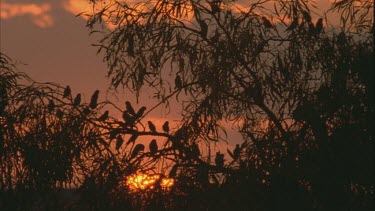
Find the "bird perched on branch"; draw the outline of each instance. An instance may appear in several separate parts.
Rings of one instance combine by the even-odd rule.
[[[63,119],[62,118],[64,114],[64,112],[59,109],[57,109],[56,114],[56,115],[59,119]]]
[[[65,90],[64,88],[63,98],[66,98],[70,96],[71,94],[71,90],[69,85],[67,86],[66,86]]]
[[[121,147],[124,141],[121,135],[120,134],[117,138],[116,143],[116,150],[118,151]]]
[[[192,157],[195,158],[199,158],[200,154],[200,151],[198,146],[197,143],[193,142],[191,150],[192,152]]]
[[[136,157],[141,151],[144,151],[144,147],[145,148],[143,144],[137,144],[134,148],[132,152],[131,157],[132,158]]]
[[[298,22],[298,18],[295,18],[292,22],[287,28],[286,31],[290,31],[296,29],[299,24]]]
[[[150,131],[155,133],[156,132],[156,128],[154,124],[150,121],[148,121],[148,124]]]
[[[216,166],[221,167],[225,166],[224,165],[224,154],[222,154],[219,152],[216,153],[215,162]]]
[[[306,22],[310,23],[311,21],[311,15],[306,11],[302,11],[303,18],[307,21]]]
[[[239,144],[236,144],[236,146],[234,150],[233,149],[233,154],[234,160],[237,160],[240,156],[241,151],[240,146]]]
[[[89,107],[85,106],[85,108],[83,109],[83,113],[86,117],[89,113],[90,115],[90,111],[91,112]]]
[[[135,116],[136,115],[135,111],[132,106],[130,102],[128,101],[125,102],[126,108],[126,109],[130,115]]]
[[[107,110],[97,119],[100,121],[104,121],[108,118],[109,114],[109,111]]]
[[[78,93],[75,98],[73,104],[74,106],[78,106],[81,102],[81,95],[82,94]]]
[[[99,94],[99,90],[96,90],[93,94],[91,98],[90,105],[89,105],[91,109],[95,109],[97,106],[97,102]]]
[[[269,21],[266,17],[262,17],[263,23],[266,28],[274,28],[274,27],[270,21],[270,19]]]
[[[126,110],[125,110],[122,115],[123,118],[125,122],[125,126],[132,126],[130,127],[134,126],[135,122],[135,117],[130,115],[128,111]]]
[[[199,24],[201,29],[200,32],[200,33],[202,37],[206,37],[208,32],[208,27],[207,23],[203,20],[197,19],[199,20],[197,20]]]
[[[259,83],[255,83],[257,84],[251,85],[249,86],[246,91],[247,96],[249,96],[253,101],[256,105],[262,105],[264,100],[264,98],[261,85]]]
[[[155,155],[158,150],[158,146],[156,140],[157,139],[152,139],[152,140],[149,145],[150,153],[151,155]]]
[[[142,117],[147,108],[144,106],[140,108],[136,114],[136,119],[138,119]]]
[[[55,104],[53,100],[51,100],[53,99],[49,100],[48,109],[49,112],[52,112],[54,110],[55,106]]]
[[[319,18],[317,22],[316,23],[315,28],[318,35],[323,29],[323,18]]]
[[[181,89],[182,87],[183,86],[181,77],[178,75],[176,75],[175,82],[175,89]]]
[[[169,133],[169,122],[167,121],[163,124],[162,128],[165,133]]]
[[[221,13],[220,12],[221,10],[220,5],[220,1],[216,0],[217,1],[208,2],[209,6],[210,5],[212,13],[215,14]]]

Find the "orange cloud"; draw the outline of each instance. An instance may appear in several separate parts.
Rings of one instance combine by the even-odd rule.
[[[0,9],[0,18],[3,19],[9,19],[13,18],[17,16],[23,16],[27,15],[31,16],[32,20],[33,23],[37,26],[41,28],[45,28],[53,26],[54,22],[53,18],[52,17],[49,13],[51,9],[51,5],[49,3],[39,4],[22,4],[10,3],[2,2]]]
[[[109,12],[117,10],[118,5],[115,0],[110,0],[99,2],[94,5],[87,0],[65,0],[62,4],[63,8],[67,11],[75,15],[83,13],[80,17],[86,20],[91,16],[100,12],[104,8],[108,8],[107,13],[105,12],[102,16],[103,20],[105,23],[108,29],[113,30],[118,26],[112,22],[111,23],[111,18],[116,18]],[[130,0],[125,3],[133,9],[132,13],[136,14],[141,12],[145,12],[149,7],[149,3],[153,6],[157,5],[157,1],[153,1],[147,3],[143,1],[139,0]],[[181,8],[183,14],[187,14],[185,17],[179,19],[186,24],[190,22],[193,17],[192,6],[188,3],[186,7]],[[173,4],[170,4],[165,7],[166,12],[170,10]],[[138,21],[141,23],[144,19],[140,19],[136,21]]]
[[[67,0],[62,3],[63,8],[67,11],[75,15],[82,13],[86,13],[90,15],[93,13],[93,9],[92,4],[89,3],[89,1],[84,0],[79,1],[75,0]],[[88,19],[88,16],[83,15],[79,17],[81,17],[86,20]]]
[[[65,0],[62,4],[63,8],[74,15],[83,14],[79,16],[85,20],[88,20],[90,16],[100,12],[103,8],[108,7],[110,7],[108,11],[115,10],[115,0],[109,0],[97,3],[95,6],[87,0]],[[108,14],[103,14],[102,18],[103,18],[106,25],[108,29],[113,30],[116,28],[116,25],[112,24],[110,20],[110,15]],[[134,1],[130,1],[130,5],[132,2]]]

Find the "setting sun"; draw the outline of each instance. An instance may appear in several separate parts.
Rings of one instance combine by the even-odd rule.
[[[147,188],[153,188],[155,183],[160,179],[160,175],[153,175],[141,174],[137,174],[135,175],[129,176],[126,183],[131,189],[136,190],[140,189],[143,190]],[[160,182],[161,187],[163,188],[167,188],[171,187],[174,183],[174,180],[169,178],[162,178]]]

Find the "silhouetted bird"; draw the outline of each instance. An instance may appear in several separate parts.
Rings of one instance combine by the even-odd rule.
[[[75,98],[73,104],[74,106],[78,106],[81,102],[81,95],[82,94],[78,93]]]
[[[59,108],[56,112],[56,116],[60,119],[62,118],[64,114],[63,111],[62,112]]]
[[[130,115],[135,116],[136,115],[135,111],[132,106],[130,102],[128,101],[125,102],[126,108],[126,109],[129,113]]]
[[[316,31],[318,34],[322,31],[323,27],[323,18],[319,18],[317,22],[315,27]]]
[[[144,106],[140,108],[137,113],[136,116],[137,119],[141,118],[146,110],[146,107]]]
[[[69,85],[67,86],[66,87],[63,94],[63,98],[66,98],[70,96],[71,94],[71,90]]]
[[[118,151],[121,147],[124,141],[121,135],[120,134],[117,138],[116,143],[116,150]]]
[[[200,151],[198,146],[197,143],[194,142],[192,145],[192,157],[195,158],[199,158],[200,154]]]
[[[253,86],[249,86],[246,91],[247,91],[247,95],[252,98],[255,104],[258,105],[262,105],[263,103],[264,98],[262,93],[262,89],[260,84],[256,84]]]
[[[274,27],[270,21],[265,17],[262,17],[263,23],[266,28],[273,28]]]
[[[221,167],[225,166],[224,165],[224,154],[222,154],[219,152],[216,153],[215,162],[216,166]]]
[[[338,44],[343,45],[346,43],[346,36],[344,32],[340,32],[337,37],[337,40]]]
[[[200,33],[202,37],[206,37],[207,35],[208,30],[208,26],[204,20],[198,20],[198,22],[200,26],[201,30],[200,29]]]
[[[91,98],[90,104],[90,108],[93,109],[95,109],[97,106],[97,102],[99,94],[99,90],[96,90],[93,94]]]
[[[150,153],[152,155],[156,154],[156,153],[158,150],[158,146],[156,140],[157,139],[152,139],[152,140],[149,145]]]
[[[220,12],[221,10],[219,4],[219,2],[209,2],[209,4],[211,8],[212,13],[215,14]]]
[[[49,112],[52,112],[54,110],[55,106],[55,104],[53,100],[49,100],[48,109]]]
[[[284,64],[279,54],[277,57],[278,69],[279,73],[280,72],[282,77],[284,80],[288,80],[290,79],[290,75],[288,70],[286,69],[288,68],[285,68]]]
[[[309,23],[311,22],[311,18],[310,14],[306,11],[302,11],[302,14],[305,20]]]
[[[234,150],[233,151],[234,160],[237,160],[240,156],[241,151],[240,146],[239,144],[236,144],[236,146]]]
[[[98,120],[100,121],[104,121],[108,118],[109,114],[109,112],[107,109],[99,118]]]
[[[83,113],[84,115],[88,115],[90,112],[90,108],[86,106],[83,111]]]
[[[316,34],[316,30],[314,24],[313,23],[309,23],[309,35],[311,36]]]
[[[135,121],[133,116],[130,116],[128,111],[126,110],[125,110],[122,115],[122,116],[124,120],[126,125],[131,126],[133,125]]]
[[[175,89],[181,89],[183,85],[182,82],[181,77],[178,75],[176,75],[175,82]]]
[[[131,157],[132,158],[136,157],[139,153],[139,152],[144,151],[144,147],[145,148],[143,144],[137,144],[134,148],[132,152]]]
[[[169,133],[169,122],[167,121],[163,124],[162,128],[165,133]]]
[[[150,121],[148,121],[148,125],[151,132],[156,132],[156,128],[154,124]]]
[[[178,164],[175,164],[172,168],[169,173],[169,177],[172,178],[176,176],[178,167]]]
[[[290,27],[287,27],[286,31],[290,31],[295,29],[299,24],[298,22],[298,18],[296,18],[292,21],[291,25],[288,26]]]
[[[116,137],[117,137],[117,136],[119,132],[118,130],[111,130],[109,133],[109,139],[112,140]]]
[[[128,111],[126,110],[125,110],[122,115],[123,120],[126,122],[130,121],[130,117],[131,118]]]

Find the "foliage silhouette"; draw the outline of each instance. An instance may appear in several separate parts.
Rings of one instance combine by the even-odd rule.
[[[36,209],[145,210],[303,210],[373,210],[374,182],[374,132],[372,127],[374,119],[373,1],[340,1],[333,3],[329,12],[341,15],[340,23],[330,24],[329,13],[322,16],[315,15],[313,2],[297,1],[255,1],[242,8],[236,1],[147,1],[133,4],[117,1],[90,0],[98,12],[91,15],[86,24],[94,33],[98,24],[111,23],[118,27],[106,34],[99,44],[99,51],[104,50],[112,86],[117,89],[127,88],[139,95],[144,86],[154,88],[160,105],[168,106],[172,98],[181,103],[182,119],[177,127],[171,129],[166,121],[161,130],[145,118],[150,110],[145,107],[135,109],[128,100],[121,109],[107,101],[100,103],[99,91],[93,94],[89,103],[83,102],[80,92],[73,98],[73,89],[50,83],[44,84],[35,82],[22,73],[15,72],[10,59],[1,53],[0,114],[1,118],[0,137],[1,190],[0,208],[12,210]],[[229,120],[243,138],[233,151],[227,149],[228,155],[215,151],[213,155],[204,146],[212,147],[218,142],[226,141],[224,122]],[[136,173],[161,175],[153,185],[140,190],[134,190],[126,184],[126,178]],[[77,187],[78,196],[68,208],[59,206],[59,194],[65,187]],[[174,185],[169,188],[162,187],[161,182],[166,175],[174,179]],[[122,113],[122,119],[111,117],[107,106]],[[41,198],[50,203],[38,203]]]
[[[89,19],[87,26],[93,30],[98,22],[104,20],[117,27],[109,31],[99,43],[99,51],[104,51],[109,70],[108,74],[115,88],[127,88],[139,93],[143,86],[153,87],[160,102],[164,103],[175,97],[177,101],[183,101],[181,127],[172,132],[178,140],[171,140],[179,155],[173,170],[180,182],[174,186],[176,195],[192,197],[176,199],[177,207],[188,207],[194,209],[190,204],[199,199],[196,208],[201,209],[233,206],[234,197],[240,197],[241,190],[249,195],[238,204],[238,209],[262,209],[269,210],[285,208],[329,210],[353,207],[366,210],[374,207],[370,199],[373,195],[373,130],[369,127],[373,122],[374,104],[373,93],[373,1],[335,1],[326,13],[317,16],[313,1],[255,1],[242,6],[235,1],[165,1],[147,1],[134,4],[119,2],[109,3]],[[192,154],[197,143],[212,145],[225,139],[222,121],[231,120],[243,136],[241,147],[236,147],[236,155],[228,150],[233,159],[223,164],[223,155],[217,151],[215,160],[209,153]],[[235,193],[216,196],[215,203],[209,204],[210,197],[222,188],[226,191]],[[337,23],[331,24],[331,15],[339,14],[340,18]],[[93,0],[93,6],[99,9],[102,2]],[[256,199],[249,204],[243,203],[248,198]],[[206,181],[215,188],[204,185]],[[185,149],[180,146],[187,146],[192,149]],[[107,14],[112,14],[111,18],[106,18]]]

